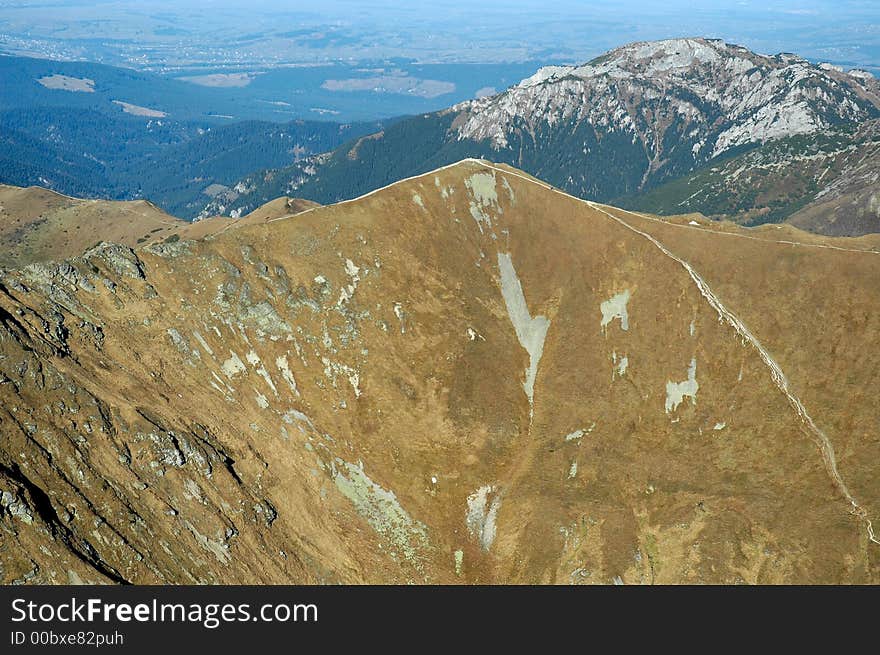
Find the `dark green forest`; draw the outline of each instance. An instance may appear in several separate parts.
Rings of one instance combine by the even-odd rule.
[[[43,186],[72,196],[117,199],[147,198],[172,214],[185,218],[193,218],[210,199],[202,191],[212,184],[230,185],[255,170],[288,166],[304,156],[331,150],[347,140],[382,128],[380,123],[343,124],[312,121],[294,121],[282,124],[258,121],[247,121],[225,126],[122,115],[114,116],[95,110],[67,107],[42,107],[0,111],[0,182],[21,186]]]
[[[639,192],[651,163],[640,142],[633,142],[631,135],[613,131],[601,132],[587,122],[571,125],[569,129],[552,128],[545,124],[533,133],[524,126],[515,126],[508,137],[508,145],[500,149],[493,148],[490,142],[450,138],[450,128],[456,115],[450,111],[403,119],[387,127],[382,138],[345,143],[332,153],[328,161],[319,166],[317,175],[305,175],[302,169],[309,164],[303,161],[275,171],[261,171],[246,178],[246,184],[255,190],[239,198],[233,206],[250,209],[281,195],[294,195],[326,204],[354,197],[406,177],[424,172],[468,157],[483,158],[517,167],[575,195],[602,201]],[[665,181],[689,172],[694,159],[677,155],[689,152],[692,143],[684,138],[681,143],[670,145],[665,165],[647,175],[647,187],[652,188]],[[356,145],[356,156],[349,156]],[[590,153],[589,157],[583,156],[586,148]]]

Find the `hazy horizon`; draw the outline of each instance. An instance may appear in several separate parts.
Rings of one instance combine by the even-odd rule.
[[[256,0],[243,7],[237,2],[147,0],[136,7],[114,0],[24,0],[0,3],[0,51],[58,59],[90,60],[156,71],[191,66],[251,65],[268,66],[335,61],[368,62],[398,58],[420,63],[503,63],[529,61],[580,62],[627,42],[693,36],[720,38],[763,53],[793,52],[813,60],[873,68],[880,66],[880,9],[875,2],[856,0],[834,2],[827,0],[787,1],[720,0],[712,3],[675,0],[660,5],[642,0],[543,3],[532,0],[487,0],[478,4],[458,0],[419,6],[404,6],[388,0],[363,1],[329,0],[316,8],[314,3]]]

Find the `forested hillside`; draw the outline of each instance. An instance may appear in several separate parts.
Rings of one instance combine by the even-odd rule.
[[[186,218],[193,218],[205,204],[219,193],[229,198],[230,191],[223,189],[254,170],[287,166],[304,157],[333,149],[345,141],[380,128],[379,123],[351,124],[311,121],[294,121],[282,124],[258,121],[248,121],[225,126],[123,115],[113,116],[96,110],[67,107],[30,108],[0,111],[0,182],[20,186],[40,186],[78,197],[97,197],[117,200],[147,198],[170,213]]]

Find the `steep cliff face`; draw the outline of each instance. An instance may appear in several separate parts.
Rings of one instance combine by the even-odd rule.
[[[878,582],[880,568],[870,520],[880,512],[880,492],[872,475],[880,450],[870,383],[875,377],[879,259],[870,240],[829,240],[798,233],[663,221],[575,199],[515,170],[470,159],[344,203],[196,239],[136,248],[103,243],[64,263],[39,262],[0,275],[0,574],[4,582],[524,582],[547,583],[674,582]]]

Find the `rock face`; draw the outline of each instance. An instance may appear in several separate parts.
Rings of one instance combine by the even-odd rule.
[[[795,55],[766,56],[714,39],[676,39],[632,44],[616,49],[583,66],[545,68],[498,96],[475,100],[456,107],[466,114],[455,129],[459,138],[490,139],[498,150],[509,146],[509,134],[524,132],[533,134],[548,128],[565,129],[576,123],[588,123],[599,133],[623,133],[641,144],[650,163],[649,174],[654,174],[683,153],[698,162],[717,156],[735,146],[813,132],[841,122],[859,122],[877,114],[878,86],[871,76],[850,75],[832,68],[818,67]]]
[[[515,170],[469,159],[348,202],[195,240],[132,248],[104,243],[62,264],[40,263],[0,274],[0,578],[5,583],[131,582],[204,583],[357,582],[422,583],[879,582],[880,552],[870,521],[880,515],[878,415],[871,381],[876,380],[880,258],[869,240],[829,240],[786,230],[746,230],[665,221],[571,198]]]

